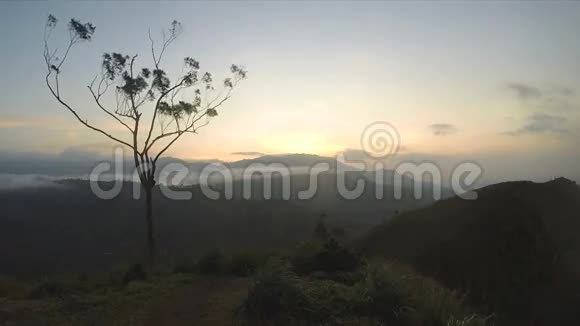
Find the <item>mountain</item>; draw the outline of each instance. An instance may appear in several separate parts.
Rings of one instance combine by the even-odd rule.
[[[221,193],[219,200],[207,199],[200,184],[174,186],[170,188],[191,194],[191,200],[170,200],[159,191],[166,186],[157,187],[154,204],[156,229],[158,234],[160,250],[167,261],[179,259],[187,255],[197,255],[211,249],[235,250],[285,247],[311,237],[316,224],[322,217],[331,229],[352,238],[360,235],[399,212],[407,211],[426,206],[435,201],[428,190],[423,198],[415,199],[413,195],[413,180],[407,177],[403,179],[402,199],[394,199],[392,183],[376,181],[372,171],[355,171],[342,175],[333,170],[310,176],[307,168],[321,161],[336,165],[333,159],[313,155],[295,154],[279,156],[269,156],[229,163],[232,171],[238,171],[253,163],[281,163],[291,168],[291,174],[287,178],[275,173],[271,177],[271,200],[264,197],[264,183],[269,176],[258,173],[247,179],[233,173],[233,199],[224,199],[224,190],[227,185],[219,177],[210,183],[210,187]],[[134,199],[132,193],[134,188],[140,189],[140,185],[125,181],[121,194],[112,200],[100,200],[92,192],[87,180],[17,176],[11,176],[22,182],[11,183],[9,177],[0,188],[0,254],[6,264],[0,267],[0,274],[36,273],[39,269],[46,273],[68,271],[105,270],[116,263],[142,255],[144,238],[144,205],[141,199]],[[347,189],[353,190],[359,181],[364,181],[363,191],[354,199],[343,198],[337,180],[343,180]],[[199,173],[206,163],[201,161],[190,162],[180,161]],[[298,196],[315,184],[317,189],[305,199]],[[282,189],[288,180],[290,198],[284,198]],[[166,158],[160,164],[178,162],[174,159]],[[111,188],[111,184],[102,181],[103,188]],[[384,194],[382,198],[375,196],[379,190]],[[248,200],[243,192],[251,194]],[[391,171],[385,171],[385,175],[392,175]]]
[[[0,274],[19,275],[34,274],[40,272],[47,274],[65,272],[92,272],[108,270],[116,264],[143,257],[145,239],[144,198],[133,199],[133,186],[140,187],[140,185],[127,182],[123,184],[122,191],[118,197],[108,200],[99,199],[92,192],[87,181],[79,180],[58,181],[58,187],[32,188],[0,192],[0,204],[2,211],[0,218],[0,253],[3,262],[0,268]],[[154,204],[154,214],[160,261],[169,262],[191,256],[195,256],[216,248],[228,251],[286,247],[310,236],[316,222],[316,216],[312,216],[289,201],[210,200],[201,195],[199,188],[189,188],[194,197],[189,200],[169,200],[156,188]],[[104,183],[103,188],[111,186]]]
[[[265,155],[250,159],[241,160],[229,163],[230,167],[237,168],[246,167],[251,164],[265,164],[280,163],[290,167],[311,167],[320,162],[328,163],[336,171],[336,161],[334,158],[321,156],[312,154],[282,154],[280,155]]]
[[[200,185],[178,186],[169,189],[191,194],[189,200],[171,200],[160,191],[167,187],[157,187],[154,202],[154,215],[161,259],[168,261],[177,260],[190,255],[198,255],[215,248],[226,250],[258,250],[282,248],[310,238],[317,222],[323,217],[330,230],[336,229],[349,237],[358,236],[391,216],[397,211],[412,210],[432,203],[433,199],[414,200],[411,191],[404,190],[404,196],[400,201],[390,198],[376,199],[374,193],[377,186],[368,180],[361,196],[352,200],[344,199],[337,188],[337,173],[325,172],[318,175],[317,188],[312,197],[300,200],[297,193],[309,189],[311,180],[308,174],[293,174],[289,177],[291,192],[289,198],[284,198],[282,191],[283,177],[274,175],[271,181],[272,191],[270,200],[264,198],[264,176],[258,175],[247,181],[237,179],[232,182],[233,198],[225,199],[223,191],[226,185],[220,181],[210,186],[222,194],[218,200],[206,198]],[[132,190],[141,188],[139,184],[124,182],[120,196],[110,200],[99,199],[91,192],[89,181],[74,179],[54,181],[42,187],[29,187],[0,190],[0,254],[3,258],[0,274],[18,274],[35,273],[40,270],[47,273],[106,270],[114,264],[142,256],[144,240],[144,198],[134,199]],[[346,175],[346,188],[353,189],[357,181],[356,176]],[[111,183],[102,182],[103,189],[113,188]],[[246,200],[243,189],[247,189],[252,196]],[[387,186],[379,185],[388,194]]]
[[[271,164],[281,164],[289,169],[292,174],[307,174],[317,163],[327,163],[330,168],[328,172],[335,173],[339,170],[348,170],[350,175],[366,178],[373,182],[391,184],[395,173],[390,170],[384,170],[382,179],[376,177],[376,172],[369,170],[354,170],[343,162],[338,162],[335,158],[309,154],[284,154],[282,155],[266,155],[250,159],[228,162],[217,160],[186,160],[170,157],[164,157],[159,160],[157,170],[161,171],[163,167],[173,163],[178,163],[186,167],[191,176],[186,183],[199,183],[195,179],[208,164],[219,163],[233,170],[234,177],[241,177],[240,171],[253,164],[258,167]],[[31,154],[11,155],[4,155],[0,151],[0,174],[19,175],[32,175],[56,177],[79,177],[86,178],[94,167],[101,162],[106,161],[111,162],[112,156],[82,153],[64,153],[60,155],[35,155]],[[123,160],[123,173],[129,177],[134,170],[134,164],[132,158],[128,157]],[[405,187],[413,186],[413,179],[405,175],[402,180]],[[429,187],[431,183],[427,181],[423,183]]]
[[[562,178],[545,183],[521,182],[510,182],[487,186],[476,191],[478,198],[474,200],[465,200],[455,197],[441,201],[419,210],[406,212],[373,229],[358,242],[359,248],[367,253],[405,262],[415,267],[419,272],[435,277],[450,287],[458,289],[468,294],[473,305],[492,304],[480,309],[503,313],[512,325],[576,325],[580,322],[576,309],[580,303],[580,188],[575,182]]]

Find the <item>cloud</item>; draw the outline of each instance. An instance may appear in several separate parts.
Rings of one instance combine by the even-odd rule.
[[[52,187],[62,187],[59,184],[54,182],[56,179],[48,176],[42,175],[32,174],[24,175],[8,174],[0,173],[0,190],[13,190],[27,188]]]
[[[338,156],[338,154],[342,154],[346,160],[357,160],[361,161],[366,160],[374,161],[375,160],[371,155],[367,154],[364,150],[360,149],[352,148],[348,148],[336,153]],[[407,147],[403,146],[399,146],[398,151],[398,152],[394,154],[394,156],[405,153],[408,151]],[[392,154],[389,158],[393,156]]]
[[[535,87],[521,83],[509,83],[506,85],[507,89],[513,92],[519,98],[523,100],[538,98],[540,98],[543,96],[543,92],[539,89]]]
[[[0,128],[8,128],[31,127],[43,127],[47,126],[49,127],[62,122],[51,118],[42,117],[38,118],[30,117],[4,117],[0,119]]]
[[[265,156],[266,154],[261,152],[251,151],[243,151],[241,152],[235,152],[231,153],[231,155],[246,156],[258,157],[259,156]]]
[[[564,134],[570,132],[566,127],[567,119],[563,117],[542,113],[535,113],[530,116],[526,119],[526,123],[520,128],[514,131],[503,132],[503,134],[507,135],[516,136],[530,134],[544,134],[548,133],[559,134]]]
[[[558,86],[552,85],[543,87],[539,87],[523,83],[513,82],[506,85],[507,90],[514,94],[515,96],[524,106],[543,111],[548,110],[558,110],[563,111],[572,109],[576,106],[573,102],[575,93],[573,89],[563,86]]]
[[[439,136],[445,136],[456,133],[457,129],[454,125],[446,123],[435,123],[437,124],[432,124],[427,127],[432,131],[434,135]]]

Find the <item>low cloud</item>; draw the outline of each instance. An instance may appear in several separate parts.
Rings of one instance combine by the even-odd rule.
[[[232,152],[231,155],[244,156],[257,157],[261,156],[265,156],[266,154],[262,152],[252,151],[244,151],[240,152]]]
[[[51,187],[61,187],[61,185],[54,182],[57,179],[47,176],[34,174],[24,175],[8,174],[0,173],[0,190],[13,190],[30,188]]]
[[[337,153],[335,154],[342,154],[346,160],[356,160],[361,161],[368,160],[375,161],[376,159],[372,156],[366,153],[364,150],[360,149],[350,148],[348,148],[344,150]],[[391,155],[388,157],[390,158],[397,155],[406,153],[408,151],[407,147],[403,146],[399,146],[398,151],[398,152]]]
[[[428,126],[428,127],[434,135],[439,136],[445,136],[453,134],[457,132],[458,130],[454,125],[446,123],[435,123],[437,124],[432,124]]]
[[[531,134],[545,134],[549,133],[554,134],[564,134],[569,132],[566,126],[567,122],[566,118],[543,113],[535,113],[527,118],[525,124],[520,128],[516,130],[512,131],[505,132],[502,134],[508,135],[515,136]]]

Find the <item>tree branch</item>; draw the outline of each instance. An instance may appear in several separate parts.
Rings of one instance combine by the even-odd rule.
[[[153,115],[148,133],[144,146],[144,152],[148,147],[148,145],[151,138],[154,127],[154,125],[161,100],[172,91],[178,87],[182,86],[184,82],[184,78],[179,83],[175,85],[165,92],[160,95],[156,102],[154,110]]]
[[[134,149],[134,146],[122,140],[115,137],[101,129],[93,126],[89,124],[87,120],[82,120],[75,110],[69,105],[63,101],[60,97],[54,90],[49,81],[51,73],[49,72],[46,76],[45,80],[48,87],[52,94],[57,100],[60,104],[66,107],[77,119],[81,123],[90,129],[98,132],[113,140],[130,148]]]
[[[98,106],[99,106],[99,108],[112,117],[121,124],[125,127],[130,131],[133,132],[133,129],[120,119],[112,113],[103,107],[99,100],[99,99],[90,86],[87,86],[87,87],[90,91],[90,92]]]

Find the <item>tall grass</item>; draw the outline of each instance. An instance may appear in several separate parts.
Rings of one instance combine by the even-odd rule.
[[[275,264],[271,265],[256,278],[247,298],[240,309],[242,319],[249,325],[269,325],[274,322],[278,325],[387,325],[416,326],[420,325],[441,326],[474,326],[491,325],[489,320],[474,314],[465,304],[463,296],[442,286],[434,280],[421,276],[406,266],[390,262],[380,261],[373,261],[361,267],[361,278],[353,284],[347,284],[327,279],[320,279],[312,276],[316,274],[298,276],[292,269],[292,265],[283,260],[278,260]]]

